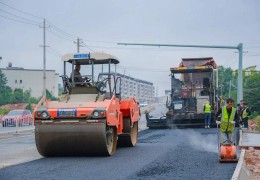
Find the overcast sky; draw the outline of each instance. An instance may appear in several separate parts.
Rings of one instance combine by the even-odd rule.
[[[41,0],[0,0],[0,55],[2,59],[0,67],[4,69],[10,61],[16,67],[23,67],[27,69],[43,69],[43,50],[41,46],[43,42],[43,29],[39,27],[43,21],[42,17],[47,19],[46,41],[47,49],[46,63],[47,69],[55,70],[62,75],[62,66],[61,55],[78,51],[74,42],[78,37],[83,40],[86,46],[80,48],[81,53],[96,51],[110,53],[117,57],[120,61],[117,72],[152,82],[161,96],[165,90],[170,88],[170,67],[178,66],[182,58],[213,57],[219,65],[238,69],[238,54],[235,50],[219,49],[176,48],[129,46],[118,46],[117,42],[142,43],[177,44],[204,45],[229,45],[236,46],[240,43],[244,44],[243,68],[254,65],[260,70],[260,0],[163,0],[159,1],[153,0],[133,0],[129,1],[123,0]]]

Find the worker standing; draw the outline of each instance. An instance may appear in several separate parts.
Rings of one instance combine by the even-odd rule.
[[[229,142],[232,142],[232,134],[235,129],[235,120],[237,121],[238,119],[237,112],[236,108],[233,107],[234,101],[232,98],[228,98],[226,101],[226,106],[221,107],[215,116],[215,120],[221,113],[221,119],[220,121],[216,121],[217,124],[220,124],[221,140],[221,144],[225,143],[225,142],[229,143]]]
[[[248,129],[248,121],[249,117],[251,114],[251,112],[249,108],[248,107],[246,102],[243,102],[243,108],[241,112],[242,117],[243,127],[244,128]]]
[[[205,122],[205,128],[210,128],[211,118],[211,106],[208,101],[206,101],[204,106],[204,110]]]

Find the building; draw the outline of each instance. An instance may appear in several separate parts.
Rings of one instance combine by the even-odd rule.
[[[140,102],[153,102],[154,100],[155,89],[153,85],[153,83],[139,79],[124,75],[120,74],[121,73],[116,73],[117,78],[118,77],[121,77],[121,97],[127,99],[133,96]]]
[[[1,68],[2,73],[4,73],[7,79],[7,86],[11,87],[13,90],[19,88],[25,90],[31,90],[31,96],[34,97],[38,97],[42,96],[43,92],[43,70],[37,69],[26,69],[19,67],[12,67],[10,63],[7,68]],[[53,96],[58,97],[58,80],[59,74],[56,73],[55,70],[46,70],[46,88]]]

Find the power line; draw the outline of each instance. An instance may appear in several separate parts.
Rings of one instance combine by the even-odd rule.
[[[0,2],[2,4],[8,7],[17,11],[28,15],[33,17],[38,18],[43,20],[44,18],[31,14],[26,12],[13,7],[2,2]]]
[[[1,15],[0,16],[0,17],[11,20],[22,23],[32,25],[36,26],[34,25],[38,26],[40,24],[31,23],[18,20],[14,19]]]
[[[63,55],[51,47],[49,45],[49,49],[50,49],[54,52],[61,57]]]
[[[49,50],[51,49],[47,49],[48,52],[55,56],[60,58],[61,56],[51,51]]]
[[[231,64],[225,66],[227,67],[233,65],[237,60],[236,59],[232,61]],[[233,59],[235,54],[234,52],[228,59]]]
[[[0,9],[0,11],[4,12],[18,18],[20,18],[24,20],[28,21],[32,23],[36,23],[36,24],[40,22],[33,21],[22,17],[16,15],[4,10]]]
[[[73,39],[77,38],[77,36],[71,34],[64,31],[63,30],[56,26],[48,20],[47,19],[48,23],[51,25],[51,29],[52,28],[60,33]]]
[[[47,31],[55,35],[56,36],[71,42],[72,40],[73,42],[73,40],[66,38],[48,29]]]
[[[260,53],[257,54],[249,55],[246,56],[260,56]]]
[[[85,44],[84,40],[82,43],[83,43],[84,47],[88,47],[87,48],[91,50],[89,51],[95,52],[97,51],[95,51]]]

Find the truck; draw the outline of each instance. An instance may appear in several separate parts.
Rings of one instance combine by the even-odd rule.
[[[61,76],[63,84],[63,90],[62,94],[57,101],[49,100],[44,96],[37,105],[34,111],[35,137],[36,146],[39,153],[44,157],[55,156],[110,156],[115,153],[117,146],[122,146],[131,147],[136,146],[138,134],[138,122],[140,118],[138,105],[136,99],[132,97],[128,99],[121,99],[121,79],[115,73],[111,72],[111,66],[119,63],[118,59],[110,54],[102,53],[91,53],[73,54],[67,54],[62,57],[64,73]],[[82,69],[89,67],[88,70],[91,74],[85,75],[81,75],[81,79],[85,79],[85,82],[79,82],[75,81],[74,65],[81,65]],[[72,72],[69,76],[68,69]]]
[[[204,126],[204,106],[206,102],[210,103],[211,107],[212,119],[215,113],[218,108],[217,81],[218,80],[217,65],[212,57],[205,57],[203,58],[183,58],[179,66],[180,67],[176,67],[170,68],[171,74],[171,93],[167,100],[166,105],[168,110],[165,115],[159,118],[155,117],[151,117],[148,113],[146,116],[147,121],[147,125],[149,128],[162,127],[196,126]],[[211,123],[215,123],[212,120]]]

